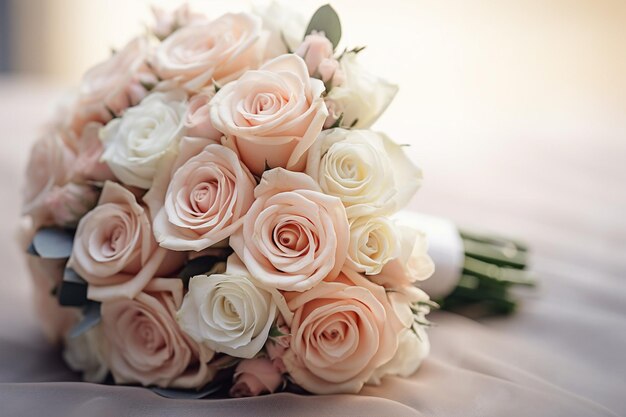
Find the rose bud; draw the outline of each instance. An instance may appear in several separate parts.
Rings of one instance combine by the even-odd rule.
[[[313,76],[316,72],[321,62],[325,59],[331,58],[333,54],[333,45],[326,37],[323,32],[319,32],[313,31],[310,35],[306,36],[302,43],[295,52],[295,54],[303,58],[307,66],[310,75]]]
[[[282,381],[281,373],[274,366],[270,360],[265,358],[250,359],[242,360],[236,368],[234,376],[234,383],[229,392],[232,397],[249,397],[269,393],[274,393],[278,388]]]

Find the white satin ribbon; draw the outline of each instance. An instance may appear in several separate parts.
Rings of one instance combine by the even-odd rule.
[[[435,272],[430,278],[416,284],[434,299],[443,298],[453,291],[460,279],[464,260],[464,247],[457,227],[450,221],[446,219],[430,216],[410,211],[402,211],[393,216],[398,224],[418,229],[427,235],[428,243],[428,253],[435,265]]]

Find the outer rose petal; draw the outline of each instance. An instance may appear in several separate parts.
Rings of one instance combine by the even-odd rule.
[[[307,67],[303,60],[295,55],[290,54],[280,56],[266,63],[257,71],[249,71],[236,81],[221,88],[210,103],[211,120],[215,128],[225,134],[223,144],[237,151],[241,159],[254,175],[260,176],[267,167],[282,167],[294,171],[301,171],[305,168],[307,151],[321,131],[328,112],[321,96],[325,85],[319,80],[309,78]]]

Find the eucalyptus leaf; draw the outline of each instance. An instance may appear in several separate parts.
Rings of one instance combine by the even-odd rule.
[[[195,276],[207,274],[215,264],[220,260],[211,256],[203,256],[191,260],[187,263],[183,269],[179,272],[178,277],[186,281]]]
[[[200,390],[190,390],[172,389],[155,387],[151,387],[150,390],[159,395],[166,398],[175,399],[201,399],[206,397],[217,392],[222,388],[222,384],[211,384],[206,387]]]
[[[314,14],[311,19],[305,33],[305,36],[311,34],[312,31],[324,32],[325,35],[330,41],[335,49],[341,40],[342,30],[340,20],[335,10],[328,4],[326,4],[318,9]]]
[[[101,316],[100,303],[91,301],[84,306],[83,311],[83,315],[82,320],[78,323],[70,330],[69,335],[70,338],[74,338],[79,336],[90,329],[97,325],[101,320]]]
[[[74,231],[66,229],[53,227],[48,227],[37,230],[32,243],[28,250],[29,253],[48,259],[62,259],[69,258],[72,252],[72,249],[74,237]]]
[[[72,268],[66,268],[64,272],[63,280],[60,285],[58,291],[58,296],[59,304],[65,306],[83,306],[88,303],[87,294],[87,284]]]

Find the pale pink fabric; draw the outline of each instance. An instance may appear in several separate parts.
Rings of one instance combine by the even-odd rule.
[[[535,251],[533,270],[543,283],[512,318],[474,322],[449,313],[434,313],[431,318],[438,325],[430,331],[433,352],[413,378],[384,378],[381,387],[366,387],[360,395],[338,395],[319,397],[279,394],[255,398],[202,401],[164,399],[143,388],[115,387],[83,383],[61,363],[60,352],[48,345],[38,328],[30,298],[30,283],[22,257],[12,238],[19,213],[17,194],[29,143],[44,112],[34,114],[31,108],[48,108],[60,91],[35,82],[21,83],[11,79],[0,79],[0,132],[23,140],[0,140],[0,220],[0,257],[2,290],[0,294],[0,400],[2,416],[186,416],[361,416],[569,416],[617,416],[626,414],[625,378],[626,324],[626,272],[624,213],[626,209],[624,157],[626,146],[623,135],[605,135],[554,150],[540,137],[529,136],[491,159],[479,143],[456,156],[449,153],[452,139],[440,138],[429,142],[430,155],[449,155],[424,167],[429,177],[418,199],[420,210],[443,214],[467,224],[509,231],[531,243]],[[447,162],[456,162],[467,161],[462,171],[451,170]],[[414,146],[408,149],[424,161],[430,158]],[[499,187],[503,190],[496,197],[494,191]]]

